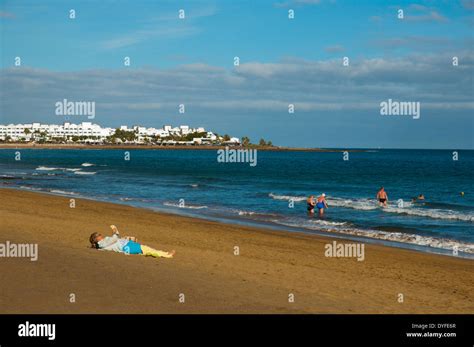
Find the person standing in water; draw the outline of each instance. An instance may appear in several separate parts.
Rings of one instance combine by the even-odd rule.
[[[325,199],[325,193],[322,193],[317,199],[316,207],[317,207],[319,212],[319,216],[322,217],[324,214],[324,209],[329,207],[328,206],[327,203]]]
[[[314,197],[314,195],[312,195],[307,198],[307,209],[309,214],[314,214],[314,210],[316,203]]]
[[[381,207],[386,207],[387,205],[388,200],[388,196],[385,190],[384,191],[384,187],[381,187],[377,194],[376,198],[377,198]]]

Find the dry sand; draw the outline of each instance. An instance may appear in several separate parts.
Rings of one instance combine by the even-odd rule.
[[[365,245],[365,261],[358,261],[354,258],[329,258],[324,256],[324,246],[333,239],[290,232],[282,232],[225,224],[155,212],[121,205],[76,199],[76,208],[69,208],[69,198],[7,189],[0,189],[0,243],[38,243],[39,259],[35,263],[26,258],[0,258],[0,313],[474,313],[474,261],[374,245]],[[136,235],[142,243],[160,249],[178,251],[174,259],[160,259],[89,249],[88,236],[95,231],[110,233],[109,224],[116,224],[123,235]],[[240,247],[240,255],[234,255],[234,246]],[[186,301],[180,304],[179,297],[182,292]],[[294,302],[287,301],[290,293],[294,294]],[[400,292],[404,297],[403,304],[398,301]],[[75,295],[75,303],[70,302],[71,293]]]

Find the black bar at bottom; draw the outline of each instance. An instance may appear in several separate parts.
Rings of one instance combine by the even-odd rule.
[[[23,315],[19,315],[0,315],[0,347],[31,345],[38,346],[65,346],[81,344],[88,345],[104,344],[104,346],[130,344],[134,346],[145,343],[155,346],[166,344],[187,343],[199,344],[216,343],[223,345],[234,343],[253,345],[258,342],[267,343],[287,341],[293,347],[304,341],[304,345],[325,346],[335,343],[347,343],[348,346],[375,343],[379,346],[435,345],[444,346],[474,346],[474,315]]]

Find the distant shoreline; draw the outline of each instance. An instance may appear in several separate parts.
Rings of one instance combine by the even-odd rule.
[[[122,144],[120,145],[98,145],[76,144],[42,144],[20,143],[0,143],[0,149],[122,149],[141,150],[145,149],[152,150],[212,150],[225,149],[226,147],[236,149],[256,149],[260,151],[281,151],[320,152],[342,152],[346,151],[351,152],[362,152],[365,150],[357,149],[334,149],[312,148],[284,147],[272,146],[274,147],[264,146],[250,146],[246,147],[240,146],[225,146],[221,145],[217,146],[203,145],[192,145],[187,146],[183,145],[158,146],[154,145],[139,145],[135,144],[127,145]]]

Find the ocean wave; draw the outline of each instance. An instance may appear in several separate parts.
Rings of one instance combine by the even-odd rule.
[[[474,222],[474,214],[465,214],[450,210],[431,209],[411,208],[400,208],[388,207],[383,209],[385,212],[410,215],[421,217],[426,217],[434,219],[452,220],[456,220],[470,222]]]
[[[307,229],[348,235],[382,240],[387,241],[397,242],[447,250],[454,250],[456,247],[459,252],[474,254],[474,243],[463,242],[445,238],[438,238],[418,235],[410,233],[392,232],[370,229],[351,228],[343,227],[331,227],[328,225],[321,224],[322,221],[317,222],[312,225],[311,223],[302,223],[277,220],[272,220],[273,223],[293,227],[302,227]]]
[[[54,167],[40,166],[35,169],[35,170],[40,171],[65,171],[76,172],[82,170],[82,168],[72,168],[58,167]]]
[[[97,173],[95,172],[79,171],[78,171],[75,171],[74,174],[83,175],[93,175]]]
[[[119,199],[119,200],[124,201],[134,201],[138,199],[132,198],[122,197],[120,198]]]
[[[55,194],[68,195],[77,195],[78,193],[66,191],[60,190],[56,190],[52,189],[54,190],[50,190],[48,191]]]
[[[333,206],[349,208],[360,210],[372,210],[379,209],[384,212],[391,213],[436,219],[451,220],[456,220],[470,222],[474,222],[474,214],[470,213],[466,214],[451,210],[445,209],[422,208],[417,206],[411,202],[405,201],[403,203],[403,207],[398,207],[397,202],[395,201],[384,208],[380,209],[375,199],[354,199],[328,198],[328,203],[330,207]]]
[[[307,197],[303,197],[283,195],[279,195],[271,193],[269,193],[268,196],[276,200],[283,200],[287,201],[292,200],[297,202],[300,201],[304,201],[308,198]]]
[[[50,189],[46,188],[36,187],[29,185],[22,185],[18,188],[25,190],[33,191],[50,193],[60,195],[62,195],[75,196],[80,194],[72,191],[66,191],[58,189]]]
[[[274,217],[278,216],[277,214],[269,213],[264,213],[252,211],[236,210],[234,210],[232,211],[240,216],[246,216],[265,217]]]
[[[88,167],[96,165],[91,163],[86,162],[84,163],[82,163],[81,166]]]
[[[47,171],[62,170],[62,168],[52,167],[40,166],[35,169],[35,170],[42,171]]]
[[[139,198],[123,197],[119,198],[120,201],[130,201],[147,202],[152,202],[152,200]]]
[[[0,179],[6,180],[17,179],[21,179],[21,177],[17,177],[9,175],[0,175]]]
[[[209,208],[207,206],[193,205],[188,205],[186,204],[182,205],[175,203],[164,202],[163,205],[167,206],[180,208],[195,209],[205,209]]]
[[[239,210],[235,212],[237,213],[237,214],[241,216],[247,216],[245,215],[252,216],[256,214],[258,213],[251,211],[241,211]]]
[[[379,209],[384,212],[391,213],[429,218],[433,219],[456,220],[470,222],[474,222],[474,214],[470,213],[466,213],[466,214],[447,209],[442,209],[424,208],[418,207],[410,201],[403,201],[403,207],[398,207],[397,200],[385,207],[382,210],[375,199],[356,199],[340,198],[328,196],[327,200],[329,207],[340,207],[366,211]],[[278,195],[271,193],[269,195],[272,199],[289,201],[290,200],[297,202],[306,200],[306,197],[300,196]]]
[[[38,191],[43,191],[44,189],[36,187],[29,186],[25,186],[23,185],[18,187],[21,189],[27,190]]]
[[[376,200],[372,199],[347,199],[331,197],[327,197],[328,205],[330,206],[343,207],[355,209],[360,210],[375,210],[380,208]]]
[[[309,223],[312,223],[321,226],[327,226],[331,227],[336,226],[343,226],[348,224],[348,222],[336,222],[324,220],[318,219],[313,219],[315,220],[310,220]]]

